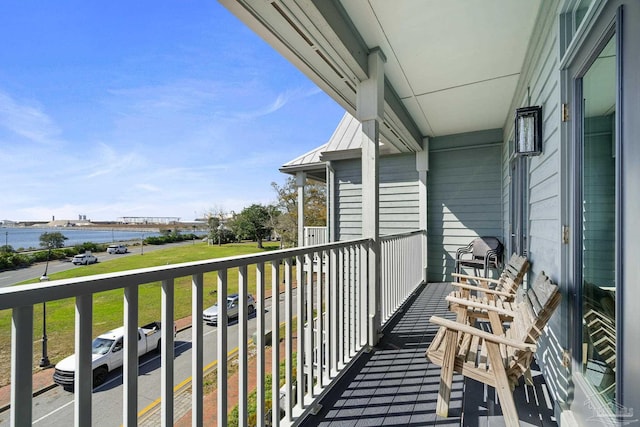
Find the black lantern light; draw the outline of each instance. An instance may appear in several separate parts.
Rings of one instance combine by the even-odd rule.
[[[535,156],[542,153],[542,106],[530,106],[528,107],[520,108],[516,110],[515,128],[515,154],[521,156]]]

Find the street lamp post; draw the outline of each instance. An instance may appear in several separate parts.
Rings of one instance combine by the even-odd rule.
[[[144,255],[144,234],[142,234],[141,245],[141,255]]]
[[[47,347],[47,342],[48,340],[46,330],[46,303],[47,302],[43,301],[43,324],[42,331],[43,329],[42,342],[42,356],[39,365],[40,367],[45,368],[51,366],[48,356]],[[48,245],[47,259],[43,276],[41,276],[40,280],[41,282],[50,280],[47,275],[48,271],[48,266],[50,258],[51,250],[51,244]]]

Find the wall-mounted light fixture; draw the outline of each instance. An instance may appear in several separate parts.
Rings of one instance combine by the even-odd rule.
[[[542,106],[530,106],[516,109],[515,134],[515,155],[520,156],[534,156],[542,153]]]

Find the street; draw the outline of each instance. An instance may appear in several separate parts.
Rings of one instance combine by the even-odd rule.
[[[92,425],[102,427],[122,426],[122,369],[110,373],[106,382],[93,390]],[[33,403],[33,425],[50,426],[60,426],[69,425],[74,416],[74,395],[60,387],[56,387],[34,398]],[[140,358],[139,375],[138,412],[146,408],[160,397],[160,356],[152,352]],[[174,385],[178,384],[191,376],[191,327],[178,333],[175,343]],[[207,366],[216,360],[216,347],[217,328],[209,325],[204,325],[204,365]],[[228,327],[228,347],[230,351],[238,346],[238,325],[234,320]],[[271,299],[267,299],[265,306],[265,323],[270,326],[271,318]],[[10,410],[0,414],[0,427],[9,426]],[[256,318],[248,320],[248,333],[250,337],[256,331]],[[285,310],[281,296],[281,310]]]
[[[47,275],[76,268],[83,268],[83,265],[75,265],[68,261],[51,260],[46,268],[46,263],[38,263],[26,268],[11,270],[0,272],[0,288],[9,286],[29,280],[40,278],[44,273],[47,268]],[[124,254],[110,254],[103,252],[94,254],[98,257],[98,262],[105,262],[116,258],[136,255],[140,256],[143,250],[141,246],[130,246],[128,252]],[[144,253],[167,248],[178,245],[182,245],[193,244],[187,240],[186,242],[173,243],[164,245],[144,245]]]

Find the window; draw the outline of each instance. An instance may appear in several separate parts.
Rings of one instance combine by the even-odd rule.
[[[578,93],[582,94],[580,147],[577,162],[581,166],[578,179],[580,186],[579,190],[581,233],[578,250],[581,254],[580,274],[582,291],[582,374],[595,391],[607,404],[614,405],[616,398],[616,358],[617,354],[616,325],[616,251],[617,195],[616,178],[619,172],[616,162],[616,58],[616,44],[614,35],[599,53],[582,78],[578,80]]]

